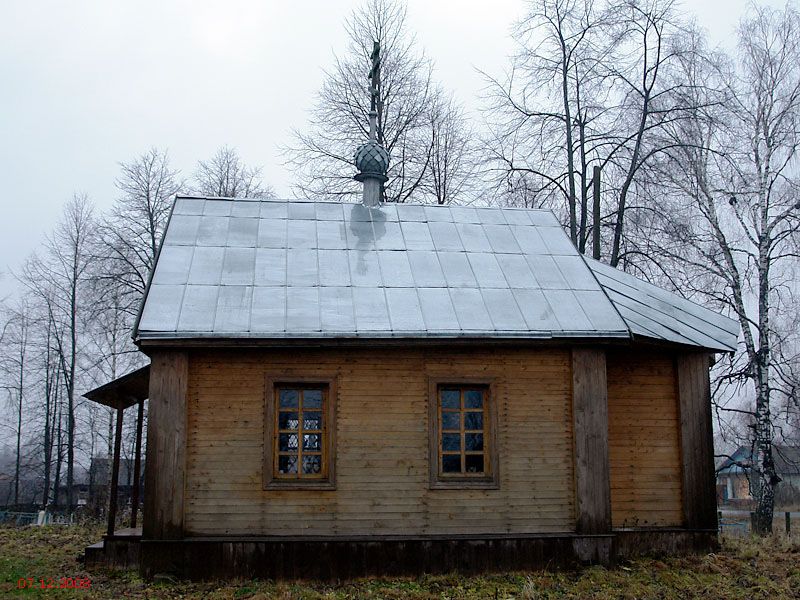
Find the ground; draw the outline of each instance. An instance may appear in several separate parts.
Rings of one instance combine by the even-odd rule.
[[[594,567],[572,572],[541,571],[477,577],[447,576],[427,576],[418,578],[368,579],[336,584],[303,584],[250,581],[204,583],[174,582],[145,583],[135,572],[116,570],[86,572],[78,560],[85,546],[100,539],[102,528],[95,525],[13,528],[0,526],[0,598],[118,598],[303,599],[458,599],[462,598],[535,599],[597,598],[602,599],[670,599],[674,598],[753,599],[800,598],[800,535],[789,539],[782,535],[764,539],[742,538],[723,539],[721,550],[717,553],[678,558],[649,558],[624,563],[613,569]],[[60,578],[90,579],[91,587],[85,590],[41,589],[41,579],[60,586]],[[27,578],[33,578],[35,587],[31,589],[18,589],[22,578],[28,586]]]

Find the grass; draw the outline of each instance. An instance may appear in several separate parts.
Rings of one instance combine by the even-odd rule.
[[[652,599],[697,598],[742,600],[800,598],[800,536],[787,537],[724,539],[719,553],[680,557],[646,558],[623,563],[612,569],[593,567],[575,571],[541,571],[470,577],[456,575],[385,579],[377,578],[332,584],[255,581],[209,582],[144,582],[134,570],[95,570],[88,574],[78,560],[85,546],[100,539],[102,532],[100,526],[65,526],[15,528],[0,527],[0,598],[133,598],[286,599],[320,600],[371,599],[513,599],[528,600],[593,598],[600,599]],[[40,579],[71,577],[92,579],[89,590],[60,589],[17,589],[18,579],[30,577]]]

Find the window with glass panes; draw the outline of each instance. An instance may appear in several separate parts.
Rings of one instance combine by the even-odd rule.
[[[328,470],[326,444],[327,427],[325,414],[328,394],[328,386],[314,385],[288,385],[280,384],[275,387],[275,413],[273,465],[274,478],[284,480],[326,479]]]
[[[441,477],[456,476],[461,477],[486,476],[490,468],[488,457],[488,437],[487,388],[483,387],[445,385],[438,388],[439,473]]]

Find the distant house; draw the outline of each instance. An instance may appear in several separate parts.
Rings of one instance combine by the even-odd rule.
[[[95,456],[91,462],[88,477],[90,487],[87,502],[91,509],[99,513],[104,512],[108,501],[109,484],[112,473],[112,459],[104,456]],[[120,459],[118,482],[119,506],[127,506],[130,501],[134,480],[134,460],[130,458]]]
[[[718,500],[723,503],[749,505],[753,500],[753,486],[758,484],[753,478],[752,466],[754,462],[754,454],[751,447],[741,446],[717,468],[717,478]],[[791,503],[800,501],[800,446],[775,445],[772,450],[777,474],[782,480],[776,487],[776,501],[781,502]]]

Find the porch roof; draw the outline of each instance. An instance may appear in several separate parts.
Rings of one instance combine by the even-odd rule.
[[[85,398],[103,405],[119,410],[123,410],[149,397],[150,364],[136,370],[121,376],[103,385],[83,394]]]

